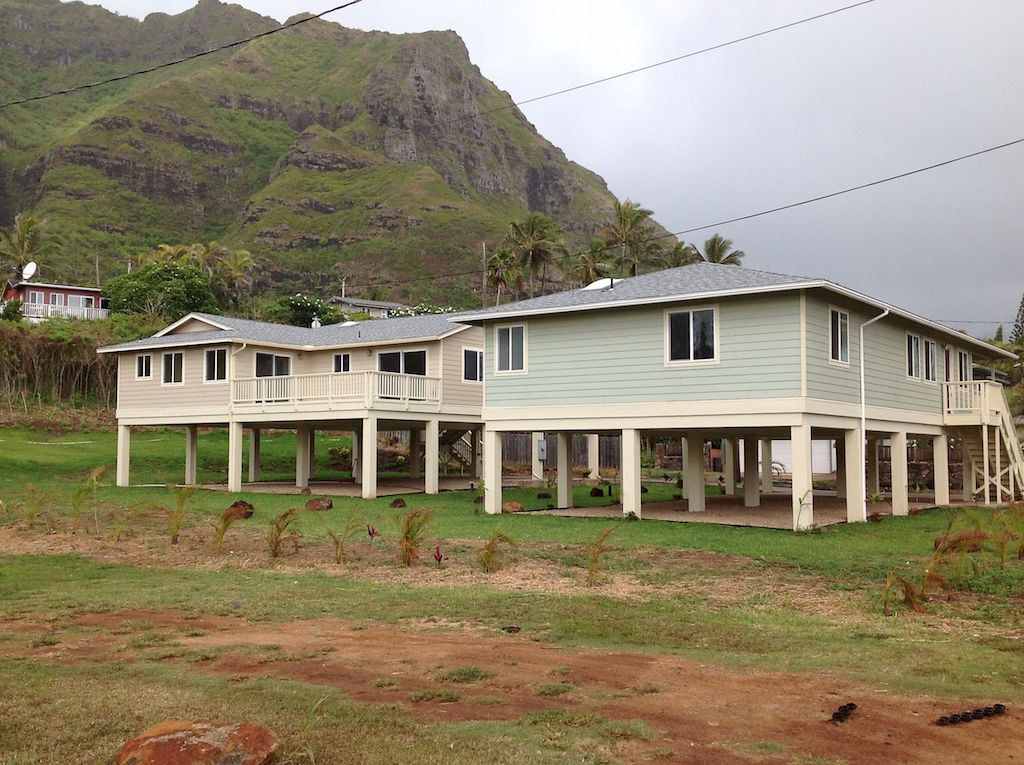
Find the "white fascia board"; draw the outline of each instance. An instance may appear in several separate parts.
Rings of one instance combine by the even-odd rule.
[[[197,340],[176,340],[172,338],[167,338],[166,342],[148,345],[119,345],[107,346],[97,349],[97,354],[116,353],[144,353],[150,350],[163,350],[171,348],[188,347],[207,345],[219,345],[252,342],[236,338],[225,338],[208,338]],[[187,335],[173,337],[186,337]]]

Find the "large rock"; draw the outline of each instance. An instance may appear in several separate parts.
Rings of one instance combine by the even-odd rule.
[[[312,511],[325,511],[333,508],[333,501],[328,498],[315,498],[305,502],[305,509]]]
[[[231,504],[227,509],[224,517],[236,520],[242,520],[250,518],[254,513],[254,506],[250,503],[244,500],[238,500]]]
[[[117,754],[116,765],[267,765],[273,761],[278,747],[277,737],[265,727],[252,723],[225,724],[203,721],[172,720],[160,723],[144,731],[140,736],[125,743]]]

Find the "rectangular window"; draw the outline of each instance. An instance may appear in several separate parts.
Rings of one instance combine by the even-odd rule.
[[[173,352],[169,353],[164,353],[162,359],[162,378],[164,384],[181,384],[183,381],[183,352]]]
[[[830,357],[832,361],[844,364],[849,364],[849,316],[847,312],[836,309],[831,309],[830,326],[830,341],[831,353]]]
[[[50,305],[59,306],[63,306],[65,302],[65,296],[61,293],[50,293],[49,300]]]
[[[958,351],[958,360],[959,380],[964,382],[971,381],[973,377],[971,366],[970,357],[968,353],[962,351]]]
[[[151,355],[148,354],[144,355],[138,355],[136,358],[136,379],[150,379],[152,376],[152,371],[151,367],[152,359]]]
[[[917,379],[921,379],[921,356],[920,337],[913,335],[907,335],[907,374],[908,378]]]
[[[520,372],[525,371],[525,325],[497,327],[497,372]]]
[[[668,362],[714,360],[716,356],[716,311],[713,308],[667,313],[668,331]]]
[[[44,297],[44,293],[40,291],[29,291],[28,296],[28,303],[34,305],[41,305],[45,303]]]
[[[255,357],[255,377],[269,377],[288,376],[290,373],[290,357],[265,353],[256,352]]]
[[[94,308],[94,299],[92,296],[72,295],[67,296],[67,305],[71,308]]]
[[[339,353],[334,355],[333,370],[336,373],[350,372],[350,353]]]
[[[928,382],[937,382],[937,347],[935,342],[930,340],[923,340],[924,358],[924,380]]]
[[[378,371],[426,376],[426,350],[416,350],[414,351],[405,351],[383,352],[378,354]]]
[[[463,377],[464,381],[483,382],[483,352],[480,350],[464,348],[464,373]]]
[[[208,349],[205,353],[205,382],[223,381],[227,379],[227,350],[222,348],[220,349]]]

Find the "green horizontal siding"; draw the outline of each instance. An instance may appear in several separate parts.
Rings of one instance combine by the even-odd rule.
[[[527,375],[506,376],[494,374],[494,324],[488,324],[486,334],[486,404],[490,406],[535,406],[584,403],[617,403],[783,397],[800,396],[800,352],[799,295],[793,293],[722,300],[719,304],[719,363],[707,366],[665,367],[664,306],[586,312],[528,319],[527,324]]]

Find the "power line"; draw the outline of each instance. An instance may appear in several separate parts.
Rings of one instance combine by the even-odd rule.
[[[146,68],[61,90],[1,103],[0,109],[69,94],[113,83],[181,64],[239,46],[258,39],[270,36],[362,2],[362,0],[348,0],[350,1],[313,15],[307,16],[274,29],[263,32],[202,52],[159,64]]]

